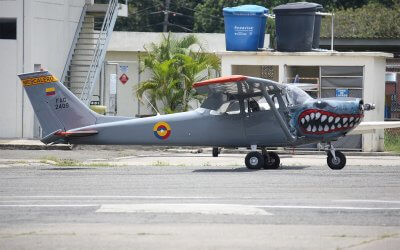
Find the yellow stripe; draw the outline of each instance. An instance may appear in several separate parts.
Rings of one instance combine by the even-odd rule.
[[[30,78],[22,80],[22,82],[25,87],[28,86],[32,86],[46,83],[57,82],[58,80],[55,76],[49,75],[51,76],[43,76],[32,78]]]
[[[49,88],[46,88],[46,92],[54,92],[55,90],[55,88],[53,87]]]

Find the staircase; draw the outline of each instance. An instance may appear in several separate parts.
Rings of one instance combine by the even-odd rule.
[[[88,106],[90,103],[94,86],[100,75],[101,67],[105,57],[106,51],[118,14],[118,0],[110,0],[109,4],[97,4],[85,5],[82,12],[72,44],[64,70],[61,78],[66,86]]]

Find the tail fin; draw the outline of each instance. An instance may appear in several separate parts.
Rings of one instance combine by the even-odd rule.
[[[38,72],[28,73],[19,75],[26,92],[30,100],[36,115],[43,130],[43,137],[44,137],[56,131],[62,130],[66,131],[72,129],[95,124],[98,115],[93,112],[62,84],[58,80],[56,77],[47,71],[42,71]]]

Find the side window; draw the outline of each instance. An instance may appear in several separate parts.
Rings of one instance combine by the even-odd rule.
[[[212,110],[209,114],[216,115],[226,114],[230,115],[235,114],[239,114],[240,112],[240,108],[239,101],[237,100],[231,100],[231,101],[223,103],[219,108],[218,110]]]
[[[245,100],[245,107],[246,113],[252,113],[262,111],[270,110],[270,107],[268,103],[265,98],[266,97],[260,96],[255,97],[249,98]],[[276,108],[279,108],[279,103],[277,98],[272,96],[271,96]]]

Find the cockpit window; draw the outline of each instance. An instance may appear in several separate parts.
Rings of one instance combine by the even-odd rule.
[[[310,99],[312,99],[306,92],[296,86],[288,85],[286,87],[286,97],[289,105],[287,106],[294,106],[302,104],[307,100]]]

